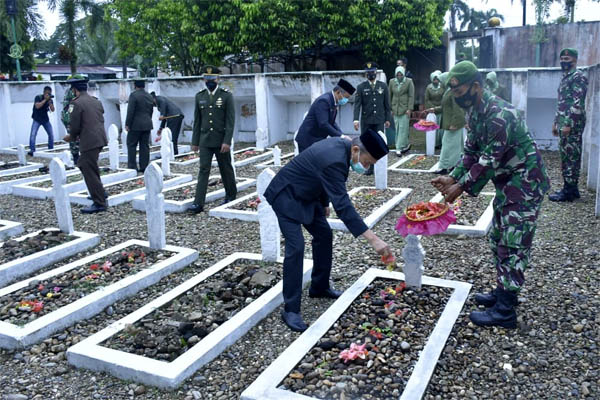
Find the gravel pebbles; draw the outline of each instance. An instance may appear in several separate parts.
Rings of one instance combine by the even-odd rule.
[[[600,304],[600,222],[593,214],[594,194],[581,185],[581,199],[573,203],[543,202],[525,286],[519,297],[518,328],[513,330],[479,328],[469,322],[468,313],[477,307],[470,297],[449,338],[424,397],[428,399],[529,399],[600,398],[599,310]],[[299,334],[290,331],[279,318],[279,307],[217,358],[199,370],[176,390],[168,391],[121,380],[106,374],[72,368],[64,359],[67,348],[139,308],[235,251],[260,252],[258,224],[251,222],[212,218],[202,214],[166,214],[167,243],[197,249],[201,255],[195,263],[131,297],[116,303],[103,313],[74,325],[31,347],[14,351],[0,350],[0,394],[9,399],[237,399],[241,393]],[[495,285],[495,273],[486,238],[436,236],[423,238],[422,243],[426,251],[425,270],[427,275],[470,282],[474,292],[489,289]],[[72,205],[75,229],[100,234],[103,242],[94,249],[46,268],[53,268],[132,238],[146,239],[146,214],[133,211],[128,202],[95,215],[80,215],[80,206]],[[332,272],[333,286],[346,289],[369,267],[385,268],[366,242],[341,232],[334,232],[334,264]],[[390,186],[414,188],[413,193],[375,226],[374,231],[390,244],[400,263],[403,239],[392,229],[407,203],[429,200],[437,192],[429,183],[435,174],[406,174],[389,172]],[[1,195],[1,218],[23,222],[28,233],[57,224],[52,201]],[[332,300],[308,298],[305,293],[301,310],[306,321],[311,324],[332,304]],[[558,152],[543,152],[555,189],[561,182]],[[351,173],[348,188],[374,185],[374,178]],[[256,177],[257,171],[253,164],[236,170],[239,177]],[[198,173],[197,165],[173,166],[174,172]],[[291,142],[279,144],[284,153],[294,150]],[[423,144],[412,143],[416,153],[423,150]],[[306,257],[312,257],[309,239],[306,244]]]

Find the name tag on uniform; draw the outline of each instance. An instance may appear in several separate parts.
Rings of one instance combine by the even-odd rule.
[[[201,104],[205,104],[208,102],[205,100],[199,100],[198,103]]]

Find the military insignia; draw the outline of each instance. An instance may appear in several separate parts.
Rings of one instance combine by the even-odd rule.
[[[68,112],[71,113],[72,113],[73,109],[74,109],[74,105],[72,104],[70,104],[68,108]]]
[[[384,91],[383,88],[381,88],[381,87],[377,90],[380,95],[383,94]]]
[[[458,81],[456,77],[452,77],[454,78],[451,78],[450,82],[450,86],[454,87],[458,85]]]
[[[212,67],[207,67],[206,70],[207,74],[212,74]]]
[[[220,106],[219,107],[223,105],[223,101],[221,97],[219,97],[216,101],[216,106]]]
[[[367,63],[366,65],[368,69],[369,68],[370,69],[372,65],[371,63]]]

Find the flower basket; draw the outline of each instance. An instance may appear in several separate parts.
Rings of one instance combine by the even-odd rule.
[[[410,206],[406,209],[404,215],[399,218],[396,225],[396,230],[404,237],[410,234],[417,235],[433,235],[441,233],[447,230],[450,224],[456,222],[456,217],[454,213],[447,204],[428,202],[421,202]]]

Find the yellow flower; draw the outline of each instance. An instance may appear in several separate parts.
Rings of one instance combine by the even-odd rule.
[[[52,298],[53,296],[53,294],[51,293],[47,293],[46,296],[48,298]]]

